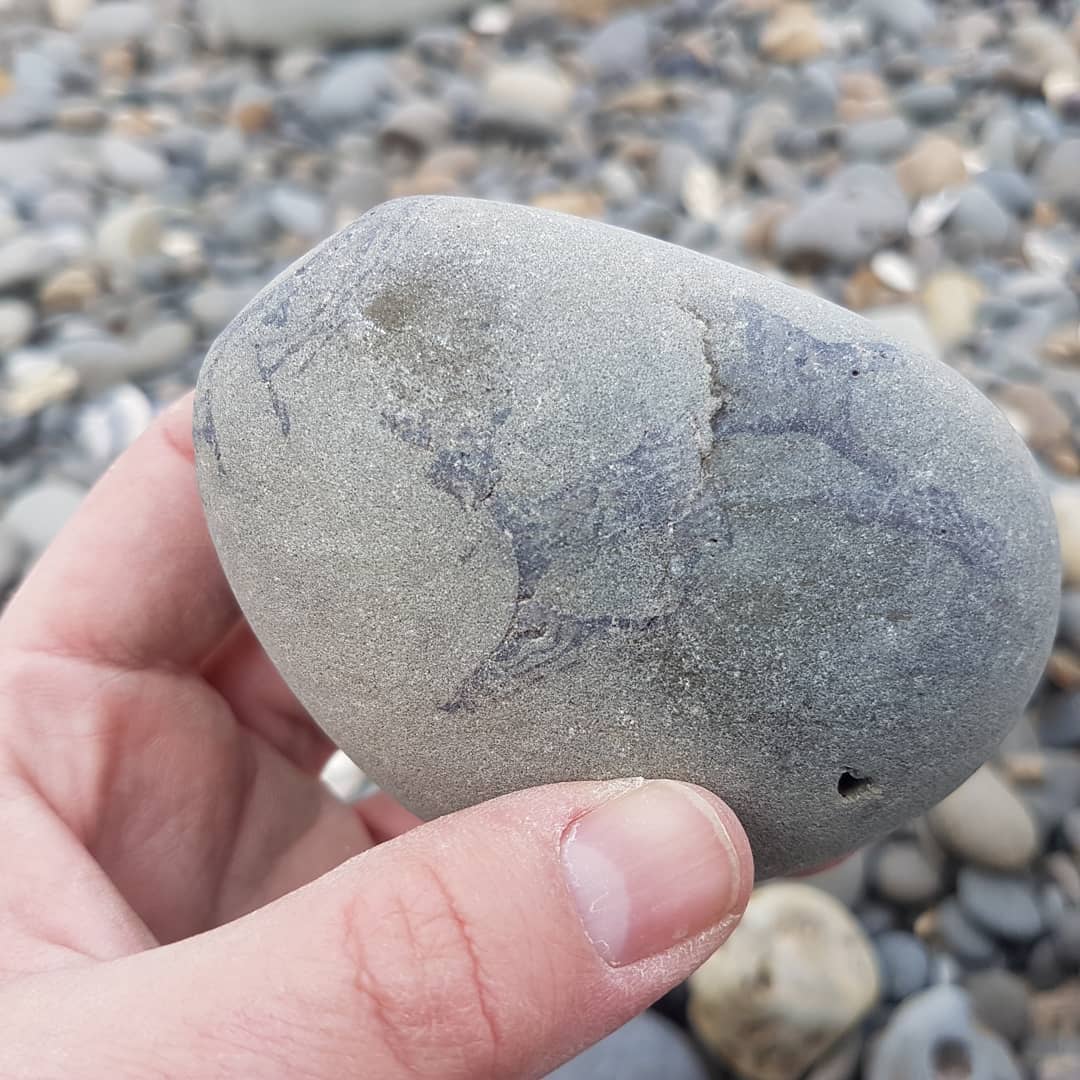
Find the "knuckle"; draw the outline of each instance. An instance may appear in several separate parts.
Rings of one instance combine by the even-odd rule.
[[[500,1038],[493,986],[486,973],[478,936],[453,892],[437,869],[418,861],[396,866],[394,877],[350,899],[345,912],[345,944],[354,990],[370,1031],[401,1074],[414,1077],[486,1076],[496,1074],[500,1051]]]

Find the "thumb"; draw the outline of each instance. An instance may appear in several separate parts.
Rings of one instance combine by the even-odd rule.
[[[104,965],[106,984],[79,998],[78,1027],[91,1020],[97,1043],[133,1062],[154,1061],[157,1076],[363,1077],[453,1080],[540,1077],[631,1018],[690,973],[729,935],[745,905],[754,879],[748,840],[730,808],[701,788],[663,780],[561,784],[517,793],[432,822],[360,856],[265,909],[194,939]],[[50,1019],[51,1039],[62,1042],[54,1012]]]

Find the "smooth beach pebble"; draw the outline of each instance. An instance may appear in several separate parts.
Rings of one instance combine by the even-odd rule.
[[[878,327],[819,299],[685,249],[549,211],[455,198],[411,198],[383,204],[310,253],[257,296],[213,345],[200,377],[195,422],[199,478],[213,536],[232,586],[260,639],[306,707],[379,785],[428,818],[522,787],[574,779],[644,775],[694,780],[729,800],[748,829],[761,877],[822,864],[934,804],[975,770],[1018,717],[1042,670],[1057,620],[1058,556],[1052,515],[1029,454],[1004,417],[957,373],[885,337]]]

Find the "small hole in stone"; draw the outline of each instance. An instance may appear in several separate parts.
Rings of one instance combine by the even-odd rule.
[[[849,770],[845,770],[840,776],[837,786],[838,793],[842,798],[853,799],[866,792],[872,784],[872,780],[858,775]]]
[[[932,1054],[932,1063],[936,1080],[962,1080],[972,1075],[972,1066],[970,1054],[967,1045],[958,1039],[944,1038],[934,1044]]]
[[[859,369],[852,369],[850,374],[854,377],[858,377],[861,373]]]

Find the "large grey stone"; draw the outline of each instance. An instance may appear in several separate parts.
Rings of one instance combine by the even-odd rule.
[[[1017,718],[1041,671],[1056,623],[1058,569],[1054,526],[1031,459],[1006,420],[954,371],[898,347],[857,316],[738,268],[610,227],[540,210],[459,199],[419,198],[383,204],[318,248],[264,290],[212,347],[201,376],[195,421],[200,485],[222,563],[255,629],[301,700],[376,782],[428,817],[526,785],[588,777],[640,775],[694,779],[727,798],[747,824],[762,876],[820,864],[938,801],[976,768]]]

